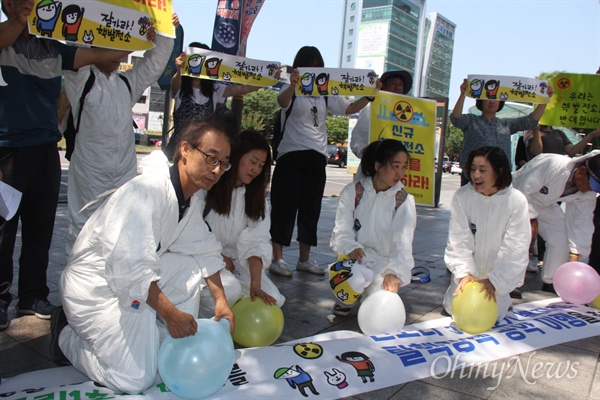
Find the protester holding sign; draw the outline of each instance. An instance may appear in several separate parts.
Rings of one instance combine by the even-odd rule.
[[[217,182],[207,195],[207,205],[205,211],[205,220],[223,246],[223,257],[227,267],[221,271],[221,278],[229,304],[233,304],[242,297],[261,298],[266,304],[283,306],[285,298],[265,273],[270,261],[272,250],[269,243],[270,211],[266,197],[266,193],[270,180],[271,150],[267,141],[260,133],[252,131],[244,131],[240,134],[238,146],[234,147],[231,161],[232,171]],[[201,313],[212,312],[214,300],[203,294],[201,304]]]
[[[139,394],[156,380],[159,348],[167,333],[176,339],[196,334],[201,277],[205,279],[216,300],[215,319],[227,318],[234,330],[233,315],[226,301],[218,271],[224,267],[220,244],[202,220],[204,202],[198,191],[209,190],[229,167],[230,145],[228,134],[219,124],[211,121],[198,121],[189,123],[182,131],[182,137],[172,167],[162,152],[156,151],[140,162],[141,174],[124,184],[93,214],[77,239],[60,281],[60,294],[63,307],[53,310],[50,354],[56,363],[71,362],[75,368],[94,381],[120,392]]]
[[[460,95],[450,116],[450,120],[453,125],[462,130],[464,134],[463,145],[460,157],[460,165],[467,174],[468,172],[465,168],[469,154],[475,149],[485,146],[496,146],[501,148],[507,157],[511,158],[511,141],[510,136],[515,133],[528,130],[536,126],[543,114],[547,103],[538,104],[532,113],[524,117],[499,119],[495,116],[503,107],[505,102],[501,100],[476,100],[476,107],[482,112],[481,116],[470,114],[462,114],[468,83],[466,78],[460,86]],[[468,179],[464,173],[461,177],[461,185],[468,184]],[[547,89],[547,94],[551,98],[553,91],[550,85]]]
[[[283,113],[291,109],[285,125],[286,129],[278,148],[277,163],[274,172],[271,187],[271,232],[273,251],[273,262],[270,266],[270,271],[276,274],[289,277],[293,274],[282,257],[283,246],[289,246],[297,216],[299,249],[299,258],[295,269],[321,275],[327,272],[310,259],[310,248],[317,245],[317,228],[326,179],[327,153],[327,135],[325,122],[328,112],[335,114],[353,114],[360,111],[370,102],[365,96],[354,102],[338,96],[305,96],[297,97],[294,92],[300,81],[298,67],[324,67],[323,59],[318,49],[311,46],[304,46],[296,54],[293,64],[294,69],[290,77],[290,84],[283,87],[278,97],[278,101]],[[381,88],[381,83],[377,81],[377,89]]]
[[[46,280],[46,273],[58,199],[61,173],[57,144],[61,137],[57,119],[57,108],[63,71],[77,69],[100,61],[126,56],[128,52],[90,48],[79,48],[67,46],[58,41],[34,37],[28,33],[27,19],[33,12],[33,0],[2,0],[2,10],[8,19],[0,24],[0,68],[4,84],[0,86],[0,168],[4,173],[3,181],[23,193],[21,205],[15,217],[8,221],[0,220],[0,331],[8,326],[7,309],[13,297],[7,288],[11,286],[13,278],[13,254],[19,221],[22,225],[22,244],[19,271],[18,303],[15,308],[19,314],[32,315],[48,320],[54,307],[47,299],[49,292]]]
[[[483,284],[486,292],[485,297],[494,299],[498,306],[498,321],[504,317],[512,303],[509,295],[520,283],[528,263],[529,245],[531,238],[527,200],[519,191],[511,187],[512,178],[510,164],[503,150],[498,147],[482,147],[471,152],[465,164],[470,184],[462,187],[456,192],[452,200],[448,240],[444,257],[446,265],[452,274],[451,283],[444,297],[443,306],[447,313],[452,315],[452,301],[470,281],[477,281]]]
[[[79,127],[73,153],[70,160],[67,197],[68,196],[69,225],[66,248],[68,255],[84,224],[101,203],[87,204],[103,192],[122,185],[136,175],[137,160],[134,141],[132,137],[132,108],[145,90],[160,77],[170,56],[174,40],[157,34],[152,26],[147,33],[148,40],[154,41],[156,47],[145,52],[144,57],[129,70],[122,73],[118,72],[120,59],[108,60],[77,70],[77,72],[65,72],[64,88],[71,105],[75,125]],[[93,83],[85,96],[84,102],[80,104],[87,82],[93,78]],[[177,14],[172,14],[172,22],[174,26],[180,25]]]
[[[533,236],[538,234],[546,241],[546,249],[542,271],[543,291],[554,293],[553,278],[558,267],[567,262],[583,260],[590,254],[592,237],[594,230],[593,219],[597,193],[600,193],[600,150],[596,150],[583,156],[572,159],[558,154],[541,154],[535,157],[522,168],[514,173],[513,186],[525,195],[529,203],[529,215]]]
[[[213,114],[220,107],[222,107],[228,97],[244,95],[259,90],[260,86],[240,85],[227,85],[209,79],[193,78],[189,76],[184,76],[182,72],[186,58],[186,53],[182,53],[175,60],[176,71],[171,80],[171,95],[175,100],[175,105],[173,115],[174,130],[166,149],[167,156],[171,158],[176,147],[178,135],[182,128],[188,122],[193,119],[203,119]],[[198,42],[194,42],[189,44],[189,48],[210,49],[207,45]]]
[[[411,273],[414,263],[412,252],[412,244],[416,223],[416,210],[414,197],[407,193],[401,180],[409,166],[409,154],[402,142],[391,139],[371,143],[364,152],[361,165],[364,177],[358,181],[348,184],[341,192],[337,208],[335,224],[330,243],[332,250],[369,267],[374,273],[374,279],[363,294],[367,296],[377,291],[385,290],[397,293],[401,286],[411,284]],[[334,314],[345,316],[351,310],[336,304],[334,308]]]
[[[575,145],[571,142],[563,131],[550,126],[540,124],[524,134],[523,138],[526,145],[528,159],[530,160],[537,155],[542,153],[565,154],[571,157],[581,153],[593,139],[600,136],[600,128],[591,132],[584,137]]]
[[[353,152],[359,160],[370,142],[370,123],[371,107],[369,103],[360,113],[355,126],[352,131],[350,147]],[[406,95],[411,90],[412,84],[412,77],[408,71],[397,70],[399,71],[388,71],[383,74],[380,79],[382,83],[381,90],[393,93]]]

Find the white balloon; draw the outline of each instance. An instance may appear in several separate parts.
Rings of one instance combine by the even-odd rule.
[[[367,335],[374,335],[388,333],[396,333],[401,331],[405,325],[406,313],[404,305],[399,295],[392,292],[382,290],[369,295],[362,303],[358,312],[358,324],[363,333]]]

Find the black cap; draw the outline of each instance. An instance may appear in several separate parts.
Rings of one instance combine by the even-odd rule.
[[[404,84],[404,94],[408,93],[411,90],[413,81],[411,74],[406,71],[399,70],[395,71],[388,71],[382,74],[380,78],[382,84],[385,84],[388,79],[395,77],[402,79]]]

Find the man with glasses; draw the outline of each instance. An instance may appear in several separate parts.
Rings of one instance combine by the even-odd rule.
[[[205,192],[229,169],[230,143],[225,130],[214,121],[193,121],[182,130],[173,164],[170,168],[164,153],[156,151],[139,163],[143,173],[117,189],[89,219],[76,241],[60,283],[62,306],[52,313],[51,345],[50,352],[54,361],[60,364],[72,363],[74,367],[94,381],[121,392],[137,394],[152,385],[156,377],[159,346],[168,332],[174,339],[196,334],[200,295],[200,279],[204,278],[216,301],[215,319],[228,318],[233,332],[233,315],[227,303],[218,272],[224,267],[220,244],[202,220]]]

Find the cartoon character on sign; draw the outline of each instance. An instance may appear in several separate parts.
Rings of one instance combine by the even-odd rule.
[[[328,87],[329,77],[330,75],[325,73],[321,73],[316,77],[317,89],[320,95],[328,95]]]
[[[78,31],[80,27],[82,21],[85,8],[81,8],[75,4],[70,4],[64,8],[63,12],[61,16],[61,20],[63,23],[62,34],[66,41],[77,41],[78,37]]]
[[[374,84],[377,77],[377,75],[374,71],[370,71],[367,76],[370,84]]]
[[[548,86],[546,82],[541,82],[539,86],[540,86],[540,93],[543,94],[546,92]]]
[[[506,101],[508,98],[508,93],[504,92],[503,91],[500,95],[500,100],[502,101]]]
[[[487,99],[496,99],[496,96],[499,89],[499,86],[500,82],[496,80],[490,80],[486,82],[485,83],[486,95]]]
[[[89,32],[84,30],[83,38],[82,39],[84,42],[85,43],[90,45],[93,44],[94,37],[93,30],[92,32],[91,28]]]
[[[475,79],[474,80],[470,82],[470,84],[471,94],[473,98],[480,98],[483,88],[483,86],[485,82],[483,80]]]
[[[140,36],[145,36],[147,32],[148,28],[152,27],[152,21],[150,18],[146,17],[141,17],[138,21],[138,25],[140,25],[139,32]]]
[[[339,90],[337,86],[336,86],[332,88],[332,95],[337,95],[339,94]]]
[[[193,75],[200,75],[202,66],[205,59],[205,57],[197,54],[194,54],[189,56],[188,60],[188,64],[187,68],[188,74]]]
[[[333,290],[340,284],[348,279],[352,276],[351,267],[347,261],[342,261],[336,263],[331,266],[330,285]]]
[[[36,27],[37,30],[40,34],[40,36],[45,36],[52,37],[53,32],[55,28],[62,6],[62,2],[55,2],[52,0],[43,0],[36,6],[36,14],[37,18]]]
[[[351,365],[356,369],[357,375],[361,378],[363,383],[367,383],[367,377],[370,382],[374,382],[374,375],[373,373],[375,370],[374,364],[370,361],[369,357],[362,353],[355,351],[348,351],[350,352],[345,352],[340,355],[335,357],[340,361]]]
[[[274,374],[274,379],[285,379],[292,389],[296,389],[297,388],[304,397],[308,397],[308,395],[304,389],[309,388],[314,395],[319,395],[314,386],[311,376],[307,373],[298,365],[294,366],[288,367],[283,367],[276,370]]]
[[[223,60],[216,57],[212,57],[212,58],[207,59],[205,63],[206,65],[206,73],[210,78],[214,79],[218,79],[219,75],[219,69],[222,61]]]
[[[333,368],[332,373],[327,372],[329,371],[323,371],[327,378],[327,381],[330,385],[338,387],[338,389],[342,389],[348,386],[348,384],[346,381],[346,375],[342,372],[335,368]]]
[[[314,85],[315,75],[315,74],[308,73],[304,73],[301,78],[301,94],[305,95],[309,95],[312,94]]]
[[[278,68],[276,64],[268,64],[266,67],[268,71],[268,76],[273,76],[275,72]]]
[[[222,79],[225,81],[230,81],[231,79],[231,74],[228,72],[226,72],[222,74]]]

